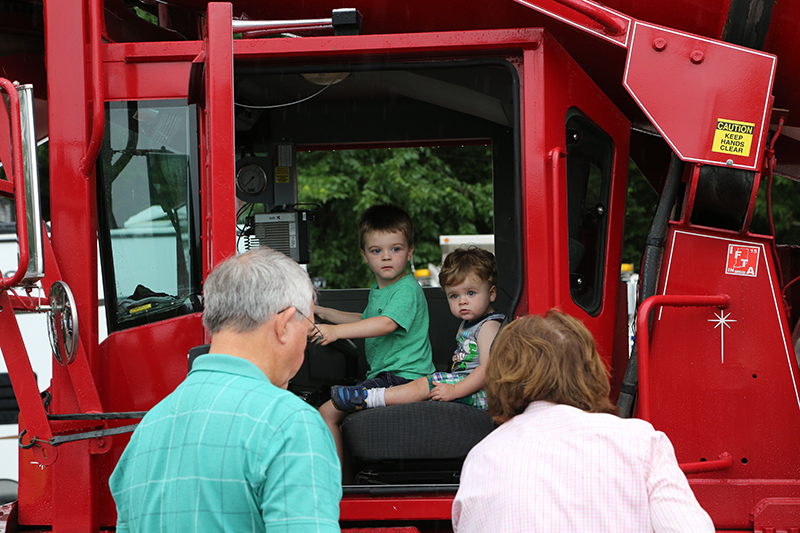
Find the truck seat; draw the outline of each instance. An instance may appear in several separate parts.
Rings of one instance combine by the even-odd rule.
[[[356,412],[347,416],[341,426],[346,451],[353,463],[357,484],[434,483],[457,483],[462,463],[471,448],[492,431],[495,425],[488,412],[458,403],[450,402],[424,401]]]

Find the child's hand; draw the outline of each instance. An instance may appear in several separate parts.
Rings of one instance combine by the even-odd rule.
[[[334,342],[339,339],[336,326],[331,324],[317,324],[317,328],[322,336],[318,337],[313,341],[317,344],[324,346]]]
[[[444,383],[438,383],[434,381],[434,388],[431,390],[429,395],[430,399],[437,401],[452,401],[458,398],[455,385]]]

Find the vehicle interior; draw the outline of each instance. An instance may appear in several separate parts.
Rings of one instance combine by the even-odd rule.
[[[242,233],[251,241],[269,212],[304,211],[308,227],[297,232],[309,242],[295,253],[319,287],[318,305],[361,313],[366,306],[371,276],[360,257],[357,240],[357,208],[315,197],[306,166],[320,150],[375,151],[413,147],[446,148],[449,156],[476,146],[487,147],[492,159],[484,178],[491,188],[490,226],[498,267],[496,310],[512,315],[521,290],[519,178],[518,81],[513,66],[500,60],[423,63],[326,66],[326,73],[309,66],[277,68],[244,62],[235,64],[234,79],[238,169],[237,196],[242,202]],[[347,456],[353,472],[353,491],[359,486],[457,485],[460,466],[469,449],[495,427],[486,412],[460,404],[428,401],[349,414],[342,426]],[[330,386],[363,381],[367,367],[361,339],[353,343],[337,342],[327,346],[309,346],[304,364],[289,388],[316,407],[328,399]],[[442,288],[424,287],[430,314],[430,337],[437,370],[449,370],[459,320],[450,313]],[[350,254],[363,281],[348,287],[320,276],[315,258],[326,257],[330,231],[352,235]],[[396,202],[412,213],[426,210],[405,202],[426,203],[426,197],[414,199],[388,188],[375,192],[375,203]],[[432,221],[414,220],[417,229],[416,250],[439,246],[419,229]],[[335,227],[329,209],[350,210],[345,227]],[[281,172],[289,164],[289,180],[297,180],[293,192],[282,191]],[[430,216],[443,220],[452,215],[445,212]],[[259,165],[269,186],[264,187]],[[344,176],[357,181],[358,175]],[[257,204],[255,212],[247,204]]]

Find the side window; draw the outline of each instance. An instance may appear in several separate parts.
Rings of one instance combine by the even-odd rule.
[[[144,101],[140,102],[111,102],[106,104],[106,131],[98,164],[99,240],[109,332],[192,312],[199,308],[200,280],[200,254],[197,213],[198,173],[196,108],[180,101]]]
[[[610,137],[576,109],[570,109],[566,121],[567,170],[567,186],[569,249],[570,291],[573,301],[591,315],[599,313],[601,307],[603,275],[607,229],[607,213],[610,191],[614,145]]]

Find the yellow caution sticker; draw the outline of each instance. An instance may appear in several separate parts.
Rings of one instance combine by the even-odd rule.
[[[276,183],[290,183],[290,167],[286,166],[277,166],[276,169],[276,177],[275,179]]]
[[[724,119],[717,119],[716,128],[713,142],[712,151],[719,153],[748,157],[750,153],[755,125],[751,123],[742,122]]]
[[[129,310],[129,314],[133,314],[152,308],[152,304],[148,303],[143,305],[132,308]]]

